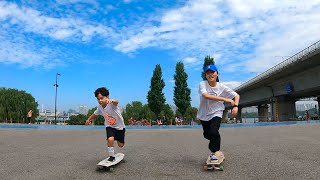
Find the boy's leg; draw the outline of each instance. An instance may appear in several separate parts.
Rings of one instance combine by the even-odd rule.
[[[209,149],[210,149],[212,153],[216,153],[215,152],[220,150],[221,141],[221,137],[219,131],[221,120],[221,118],[219,117],[215,117],[211,120],[210,121],[210,136]]]
[[[208,121],[200,121],[203,128],[203,136],[207,139],[209,140],[209,149],[211,152],[210,157],[212,161],[217,160],[217,158],[214,154],[216,150],[215,149],[213,143],[214,145],[213,135],[211,130],[211,126],[212,120]]]
[[[113,145],[114,143],[115,131],[114,129],[110,127],[106,127],[107,139],[107,151],[108,153],[111,158],[110,160],[113,160],[112,156],[113,158],[114,156],[114,145]]]
[[[125,152],[125,146],[124,148],[125,142],[125,129],[121,130],[116,130],[116,137],[115,135],[117,142],[117,143],[120,148],[120,152],[124,154]]]
[[[114,145],[113,147],[114,141],[114,137],[109,137],[107,141],[108,151],[108,152],[110,156],[114,156]]]
[[[200,121],[203,128],[203,134],[204,138],[210,140],[211,139],[210,134],[210,121],[201,121],[203,120]]]

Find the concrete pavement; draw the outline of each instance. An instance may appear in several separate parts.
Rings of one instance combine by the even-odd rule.
[[[220,130],[222,137],[222,150],[226,155],[225,171],[206,172],[201,169],[209,153],[207,147],[209,142],[202,137],[202,129],[164,129],[142,130],[128,130],[126,136],[126,163],[118,164],[112,173],[97,170],[96,165],[99,161],[106,157],[105,148],[105,132],[101,130],[17,129],[0,129],[0,179],[203,179],[313,179],[320,178],[320,124],[306,124],[304,125],[273,126],[267,127],[226,128]]]

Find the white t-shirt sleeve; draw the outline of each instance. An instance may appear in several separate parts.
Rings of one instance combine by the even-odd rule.
[[[206,88],[205,81],[203,81],[199,83],[199,94],[201,95],[205,93],[208,93]]]
[[[101,111],[99,109],[99,105],[94,112],[94,114],[98,116],[101,115]]]
[[[227,99],[232,99],[237,95],[238,95],[235,91],[223,84],[221,84],[223,87],[223,92],[219,95],[222,97],[229,98]]]

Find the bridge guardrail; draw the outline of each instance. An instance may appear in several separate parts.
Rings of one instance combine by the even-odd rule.
[[[272,76],[271,75],[276,73],[285,68],[294,62],[299,62],[297,61],[302,60],[303,57],[306,56],[320,48],[320,40],[306,48],[292,56],[276,65],[275,66],[260,74],[254,78],[244,83],[235,89],[236,92],[242,88],[246,88],[244,87],[248,86],[254,82],[256,82],[268,77]]]

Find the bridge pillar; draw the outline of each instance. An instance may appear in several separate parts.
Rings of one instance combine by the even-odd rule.
[[[263,105],[258,105],[258,116],[259,122],[264,122],[268,121],[268,105],[266,104],[261,104]]]
[[[238,113],[236,117],[236,121],[240,121],[238,122],[242,123],[242,114],[241,116],[242,112],[242,108],[238,107]]]
[[[228,121],[228,110],[224,110],[223,113],[222,119],[222,123],[227,123]]]
[[[276,111],[276,115],[275,120],[278,121],[285,121],[292,120],[296,119],[296,114],[295,99],[291,97],[287,96],[278,96],[276,102],[276,107],[275,105]]]
[[[319,118],[320,116],[320,96],[317,97],[318,107],[318,112],[317,113]]]

